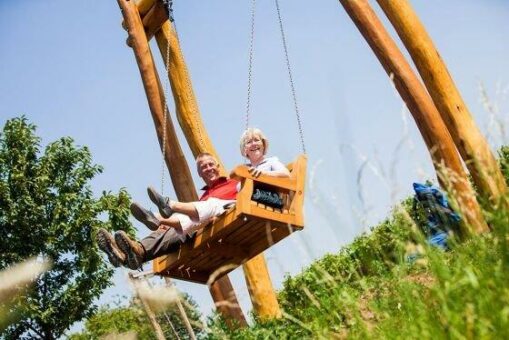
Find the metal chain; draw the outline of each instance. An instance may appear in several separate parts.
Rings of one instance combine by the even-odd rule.
[[[168,106],[169,90],[170,86],[168,76],[169,71],[170,47],[170,43],[168,39],[167,43],[166,56],[166,76],[163,78],[168,79],[165,81],[164,100],[163,128],[162,158],[161,173],[161,195],[164,195],[165,173],[166,143],[167,145],[167,130],[168,110]],[[169,0],[164,2],[164,4],[167,5],[167,8],[169,19],[172,23],[174,21],[173,16],[173,8],[172,10],[173,0]]]
[[[292,73],[289,57],[287,45],[284,31],[282,18],[278,0],[275,0],[275,3],[277,11],[282,40],[286,62],[289,78],[293,100],[297,121],[299,132],[301,145],[303,153],[306,154],[306,150],[304,140],[303,130],[301,120],[296,94]]]
[[[251,17],[251,25],[250,40],[249,55],[248,78],[247,93],[246,112],[245,125],[246,131],[249,126],[250,114],[250,103],[251,99],[252,79],[252,69],[253,63],[254,45],[255,23],[255,16],[256,0],[252,0]]]
[[[162,0],[163,6],[164,4],[167,12],[168,18],[168,19],[170,22],[174,22],[173,9],[173,0]]]

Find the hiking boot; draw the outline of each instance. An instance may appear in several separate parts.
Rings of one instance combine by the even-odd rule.
[[[137,241],[131,240],[127,234],[123,231],[119,231],[115,233],[115,240],[118,246],[127,256],[126,263],[127,267],[133,270],[136,270],[140,268],[144,262],[145,255],[145,251],[141,244]]]
[[[158,193],[154,187],[151,186],[147,188],[148,195],[150,199],[158,208],[160,215],[165,218],[169,218],[173,213],[173,211],[170,207],[170,201],[169,197],[165,197]]]
[[[154,231],[158,229],[161,223],[157,218],[151,211],[144,208],[139,204],[135,202],[134,202],[130,205],[130,209],[133,216],[139,221],[146,225],[150,230]]]
[[[116,243],[114,238],[106,229],[100,228],[97,234],[96,239],[99,247],[103,252],[107,254],[109,262],[115,267],[118,267],[122,265],[125,265],[126,261],[126,254],[119,249]]]

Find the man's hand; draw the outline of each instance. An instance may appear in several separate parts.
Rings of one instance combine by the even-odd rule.
[[[263,174],[263,171],[260,170],[253,167],[250,167],[249,170],[248,170],[251,175],[256,178]]]

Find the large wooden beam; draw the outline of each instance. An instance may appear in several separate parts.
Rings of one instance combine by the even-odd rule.
[[[175,103],[177,117],[185,137],[195,157],[202,152],[207,152],[212,154],[221,164],[220,168],[222,175],[227,175],[226,169],[222,165],[221,159],[216,151],[204,125],[193,89],[189,73],[174,29],[168,20],[155,35],[163,60],[166,66],[168,47],[169,49],[169,58],[168,75],[170,82]]]
[[[179,200],[184,201],[193,201],[197,200],[197,196],[191,174],[184,155],[177,138],[176,133],[167,108],[165,104],[164,92],[161,85],[150,49],[148,44],[140,17],[136,7],[132,1],[124,0],[117,0],[121,9],[124,20],[140,72],[157,135],[162,150],[165,146],[165,161],[170,173],[173,186]],[[166,109],[166,122],[164,119]]]
[[[202,152],[208,152],[214,155],[221,165],[222,174],[226,174],[225,169],[209,137],[206,129],[202,121],[196,98],[194,94],[190,77],[180,45],[175,31],[168,20],[156,34],[156,38],[165,66],[168,58],[169,65],[167,65],[168,72],[176,107],[177,116],[187,141],[192,151],[195,156]],[[269,272],[266,265],[264,255],[260,255],[242,265],[245,273],[249,273],[246,277],[256,277],[257,285],[252,285],[247,279],[248,289],[250,285],[254,287],[263,287],[263,289],[254,288],[249,290],[252,301],[257,301],[258,304],[266,304],[261,311],[264,318],[273,317],[279,317],[280,313],[275,292],[273,290]],[[253,304],[256,312],[257,310],[257,305]]]
[[[266,261],[262,253],[248,261],[243,266],[243,270],[254,311],[260,319],[265,320],[276,318],[280,318],[282,314],[269,276]],[[260,275],[266,273],[268,275]]]
[[[161,148],[163,144],[164,108],[165,103],[164,94],[158,75],[138,10],[131,0],[117,0],[120,7],[138,65],[152,115]],[[167,114],[166,129],[167,142],[166,147],[166,163],[169,170],[175,191],[179,200],[186,201],[197,201],[197,195],[187,162],[181,149],[169,114]],[[226,295],[231,303],[239,305],[228,277],[213,284],[210,290],[213,299],[216,303],[220,303]],[[231,308],[227,309],[219,309],[225,319],[232,319],[241,324],[245,324],[245,319],[241,312]],[[218,296],[216,292],[222,292]]]
[[[230,328],[242,327],[246,327],[247,323],[241,309],[234,291],[233,287],[229,278],[225,275],[220,278],[209,286],[210,291],[216,307],[223,317]]]
[[[408,0],[376,0],[379,4],[389,19],[407,49],[417,68],[457,147],[480,193],[491,203],[492,207],[496,207],[507,192],[507,188],[504,178],[495,158],[486,140],[480,131],[455,84],[445,64],[425,28]]]
[[[370,46],[388,74],[393,80],[395,86],[413,116],[428,149],[441,184],[447,191],[455,207],[461,214],[463,218],[462,230],[465,234],[486,232],[488,228],[484,220],[478,203],[475,197],[475,192],[470,184],[452,139],[441,117],[426,90],[369,4],[367,0],[340,0],[340,2]]]

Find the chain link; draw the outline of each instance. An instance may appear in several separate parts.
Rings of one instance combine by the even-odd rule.
[[[278,16],[280,29],[284,51],[291,89],[294,106],[298,126],[301,145],[303,153],[306,154],[306,150],[305,146],[303,130],[301,120],[300,113],[297,101],[296,92],[294,84],[290,62],[289,57],[285,34],[284,31],[280,8],[278,0],[275,0],[276,7]]]
[[[249,126],[250,116],[251,91],[252,87],[252,69],[253,63],[254,45],[255,23],[255,16],[256,0],[252,0],[251,17],[251,29],[250,36],[249,59],[248,74],[247,97],[246,108],[245,129],[247,130]]]

